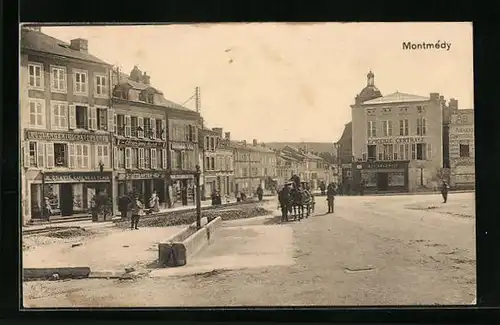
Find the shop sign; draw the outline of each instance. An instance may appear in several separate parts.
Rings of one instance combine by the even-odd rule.
[[[142,141],[130,139],[116,139],[116,145],[119,146],[129,147],[136,148],[147,148],[164,147],[165,143],[164,142],[156,141]]]
[[[188,174],[181,174],[177,175],[171,175],[171,179],[174,180],[192,179],[194,178],[194,176],[189,174]]]
[[[351,164],[342,164],[342,168],[348,169],[352,167]]]
[[[46,173],[44,176],[44,183],[71,183],[94,182],[111,182],[111,175],[108,173],[104,174],[98,173],[73,173],[67,172],[69,173],[60,172],[62,173]]]
[[[368,139],[368,145],[381,144],[405,143],[420,143],[424,142],[424,137],[395,137],[393,138],[386,138]]]
[[[181,142],[172,142],[171,145],[171,150],[194,150],[194,145],[193,143]]]
[[[474,128],[472,127],[467,128],[459,127],[457,128],[452,128],[451,132],[456,133],[454,132],[459,133],[474,133]]]
[[[136,172],[138,173],[133,173],[119,174],[118,177],[119,180],[131,180],[150,179],[160,179],[164,177],[164,174],[159,172]]]
[[[403,169],[404,167],[402,164],[393,162],[369,162],[371,163],[366,163],[365,168],[368,169]]]
[[[109,143],[109,135],[98,134],[86,133],[62,132],[41,131],[26,130],[26,139],[29,140],[57,141],[85,142],[105,143]]]

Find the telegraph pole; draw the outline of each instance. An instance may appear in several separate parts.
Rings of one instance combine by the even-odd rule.
[[[199,164],[197,164],[195,173],[196,189],[196,215],[197,229],[201,229],[201,194],[200,183],[201,169]],[[201,101],[200,100],[200,87],[197,86],[195,89],[195,102],[196,112],[200,112]],[[205,155],[204,153],[205,149],[205,145],[203,142],[202,158],[204,163],[205,159]],[[201,125],[203,129],[203,120],[201,117]]]

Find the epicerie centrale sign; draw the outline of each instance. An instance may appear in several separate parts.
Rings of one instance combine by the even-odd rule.
[[[381,144],[405,143],[419,143],[424,142],[424,137],[395,137],[393,138],[382,138],[368,139],[368,145]]]
[[[86,133],[62,132],[40,131],[26,130],[26,139],[29,140],[59,141],[80,142],[86,142],[105,143],[109,142],[109,135],[105,135]]]
[[[171,145],[171,149],[174,150],[194,150],[194,145],[193,143],[177,142],[172,142]]]
[[[120,146],[138,148],[144,148],[142,147],[149,148],[162,147],[164,146],[164,142],[152,141],[141,141],[126,139],[117,139],[116,141],[116,145]]]
[[[90,174],[65,173],[64,173],[60,173],[56,174],[45,174],[44,181],[48,183],[71,183],[92,182],[111,182],[111,178],[110,175]]]

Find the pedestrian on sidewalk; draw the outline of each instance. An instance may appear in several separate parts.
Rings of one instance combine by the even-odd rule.
[[[446,203],[447,201],[449,187],[446,181],[444,180],[443,180],[441,188],[441,192],[443,199],[443,203]]]
[[[139,198],[137,196],[134,200],[134,205],[132,211],[131,226],[131,230],[136,229],[138,229],[138,223],[140,219],[140,217],[143,213],[143,205]]]

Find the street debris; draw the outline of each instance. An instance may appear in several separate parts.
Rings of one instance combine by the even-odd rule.
[[[79,242],[80,243],[76,243],[72,244],[72,247],[77,247],[83,245],[83,243]]]
[[[362,272],[371,271],[375,270],[375,267],[371,266],[366,266],[364,267],[346,267],[345,269],[347,273]]]

